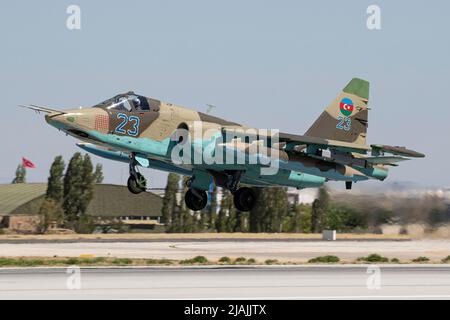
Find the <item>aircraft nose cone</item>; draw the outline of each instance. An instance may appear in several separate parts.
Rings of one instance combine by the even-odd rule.
[[[70,126],[70,122],[67,116],[63,114],[50,114],[45,116],[45,119],[47,123],[59,129],[64,129]]]

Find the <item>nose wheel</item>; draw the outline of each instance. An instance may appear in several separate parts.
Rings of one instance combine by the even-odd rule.
[[[130,162],[130,175],[127,182],[127,186],[129,191],[134,194],[138,194],[145,191],[147,187],[147,181],[145,177],[140,173],[136,170],[136,167],[137,163],[133,156],[132,155]]]
[[[147,182],[144,176],[138,172],[137,171],[135,176],[131,176],[128,178],[127,185],[129,191],[134,194],[138,194],[145,191],[146,189],[146,182]]]
[[[197,211],[201,210],[206,207],[207,203],[207,195],[206,191],[192,188],[186,192],[185,197],[185,203],[186,205],[190,210]]]

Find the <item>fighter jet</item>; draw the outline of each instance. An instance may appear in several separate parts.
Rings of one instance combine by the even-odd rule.
[[[137,168],[143,167],[172,172],[190,177],[187,181],[188,190],[185,195],[185,202],[188,208],[195,211],[203,209],[208,203],[207,191],[212,184],[230,190],[233,195],[235,207],[241,211],[250,211],[258,201],[254,187],[279,186],[301,188],[320,187],[327,181],[344,181],[347,189],[351,189],[352,183],[372,179],[383,181],[388,175],[388,168],[411,158],[424,157],[421,153],[401,147],[378,144],[366,145],[368,121],[369,82],[354,77],[326,108],[304,135],[284,133],[277,130],[262,130],[232,122],[204,113],[130,92],[119,94],[89,108],[79,108],[67,110],[58,110],[46,107],[30,105],[24,107],[43,113],[48,124],[81,141],[77,145],[87,151],[104,158],[129,163],[128,190],[135,195],[147,190],[147,181]]]

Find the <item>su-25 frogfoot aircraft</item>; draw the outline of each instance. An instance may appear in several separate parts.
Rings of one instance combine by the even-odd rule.
[[[371,179],[384,180],[388,174],[388,167],[413,157],[424,157],[423,154],[402,147],[377,144],[367,145],[369,82],[354,77],[303,135],[282,133],[270,134],[266,131],[261,131],[176,105],[149,98],[130,92],[117,95],[90,108],[80,108],[62,111],[34,105],[24,106],[30,109],[46,113],[45,119],[49,124],[82,141],[77,146],[100,157],[129,163],[128,189],[135,194],[145,191],[147,187],[146,179],[137,170],[138,166],[167,171],[189,176],[185,201],[188,208],[195,211],[203,209],[207,203],[207,191],[212,183],[232,191],[236,208],[241,211],[251,211],[257,200],[256,194],[251,187],[280,186],[301,188],[320,187],[328,180],[345,181],[346,189],[351,189],[353,182]],[[207,161],[207,157],[216,159],[228,155],[227,161]],[[277,168],[265,174],[262,169]]]

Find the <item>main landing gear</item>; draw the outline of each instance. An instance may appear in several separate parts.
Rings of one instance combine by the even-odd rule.
[[[129,169],[130,175],[127,182],[127,186],[129,191],[134,194],[138,194],[145,191],[147,187],[147,181],[145,177],[140,173],[136,170],[137,161],[135,159],[133,155],[132,154],[130,161]]]
[[[246,187],[242,187],[238,189],[233,193],[233,201],[235,206],[237,210],[242,211],[249,211],[255,206],[257,198],[255,193],[253,189]]]
[[[229,183],[224,187],[230,190],[233,195],[233,201],[235,206],[237,210],[242,211],[249,211],[255,206],[257,198],[256,194],[253,189],[246,187],[238,187],[240,179],[242,172],[237,171],[233,173],[230,177]],[[187,185],[189,188],[185,195],[185,204],[190,210],[197,211],[204,209],[206,207],[208,200],[207,192],[203,190],[190,187],[194,178],[192,178],[187,181]]]
[[[186,192],[185,197],[185,203],[186,205],[190,210],[197,211],[201,210],[205,208],[207,204],[208,198],[206,191],[192,188]]]

